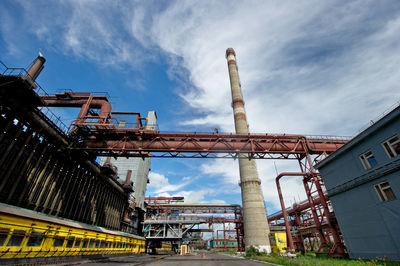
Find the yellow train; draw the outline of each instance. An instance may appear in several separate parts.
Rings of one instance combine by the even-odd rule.
[[[3,259],[33,258],[63,256],[69,256],[124,253],[129,254],[145,253],[145,238],[131,234],[106,229],[52,216],[41,214],[37,212],[0,203],[0,265]]]
[[[155,253],[158,254],[169,254],[173,252],[173,245],[170,243],[162,242],[159,247],[155,248]]]

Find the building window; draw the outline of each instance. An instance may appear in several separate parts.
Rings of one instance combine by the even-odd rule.
[[[374,187],[381,201],[384,202],[394,200],[396,199],[396,197],[388,182],[386,181],[375,185],[374,186]]]
[[[55,237],[53,244],[54,247],[61,247],[65,244],[64,243],[65,238],[63,237]]]
[[[89,240],[85,238],[84,238],[82,242],[82,248],[87,248],[87,246],[89,242]]]
[[[73,246],[73,242],[74,244],[75,237],[71,237],[69,238],[68,238],[66,246],[66,248],[72,248]]]
[[[0,228],[0,246],[2,246],[5,242],[8,236],[10,230],[7,228]]]
[[[382,143],[383,146],[385,150],[390,158],[393,158],[399,155],[400,153],[400,139],[397,137],[399,136],[395,136]]]
[[[81,238],[76,238],[74,246],[74,248],[79,248],[81,243]]]
[[[19,230],[14,230],[7,244],[7,246],[20,246],[25,236],[25,231]]]
[[[27,246],[30,247],[36,247],[41,246],[44,235],[43,233],[33,231],[30,235],[29,239],[27,243]]]
[[[360,154],[360,158],[363,165],[366,170],[370,169],[378,164],[378,163],[371,151],[368,151],[361,155]]]

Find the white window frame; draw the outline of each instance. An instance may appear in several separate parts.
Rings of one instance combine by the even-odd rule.
[[[376,166],[374,165],[373,167],[368,160],[369,158],[374,157],[376,161],[377,161],[374,155],[371,150],[369,150],[360,155],[360,159],[364,168],[367,170],[371,169],[372,168]]]
[[[400,155],[395,150],[393,146],[396,144],[400,143],[400,138],[396,135],[393,136],[382,143],[382,145],[385,151],[389,158],[394,158]],[[397,141],[390,143],[394,138],[397,138]],[[395,156],[393,156],[391,155],[387,149],[388,148],[389,148],[391,153]],[[388,147],[385,146],[386,143]]]
[[[393,190],[390,185],[388,181],[384,181],[382,182],[374,185],[374,187],[375,189],[381,202],[385,202],[397,199],[396,195],[394,194]],[[394,195],[394,199],[388,199],[388,197],[385,191],[387,190],[389,189],[391,190],[393,195]]]

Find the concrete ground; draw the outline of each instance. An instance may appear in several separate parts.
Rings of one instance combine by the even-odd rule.
[[[196,253],[197,252],[183,256],[178,255],[168,256],[145,256],[139,257],[131,256],[110,258],[105,261],[103,261],[80,263],[86,265],[116,265],[120,266],[125,265],[135,265],[158,266],[199,266],[197,265],[206,266],[249,266],[272,265],[276,265],[271,263],[253,261],[221,254],[205,253],[205,258],[202,258],[202,252]]]

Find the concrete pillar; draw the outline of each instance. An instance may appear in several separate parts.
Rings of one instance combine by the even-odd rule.
[[[271,251],[269,240],[269,228],[260,184],[261,184],[257,171],[255,161],[250,159],[239,156],[240,182],[242,197],[245,245],[247,249],[252,245],[260,251],[270,253]],[[236,134],[247,134],[249,133],[244,104],[236,62],[235,51],[231,48],[226,49],[226,55],[228,66],[231,86],[232,100],[232,104],[234,115]]]

